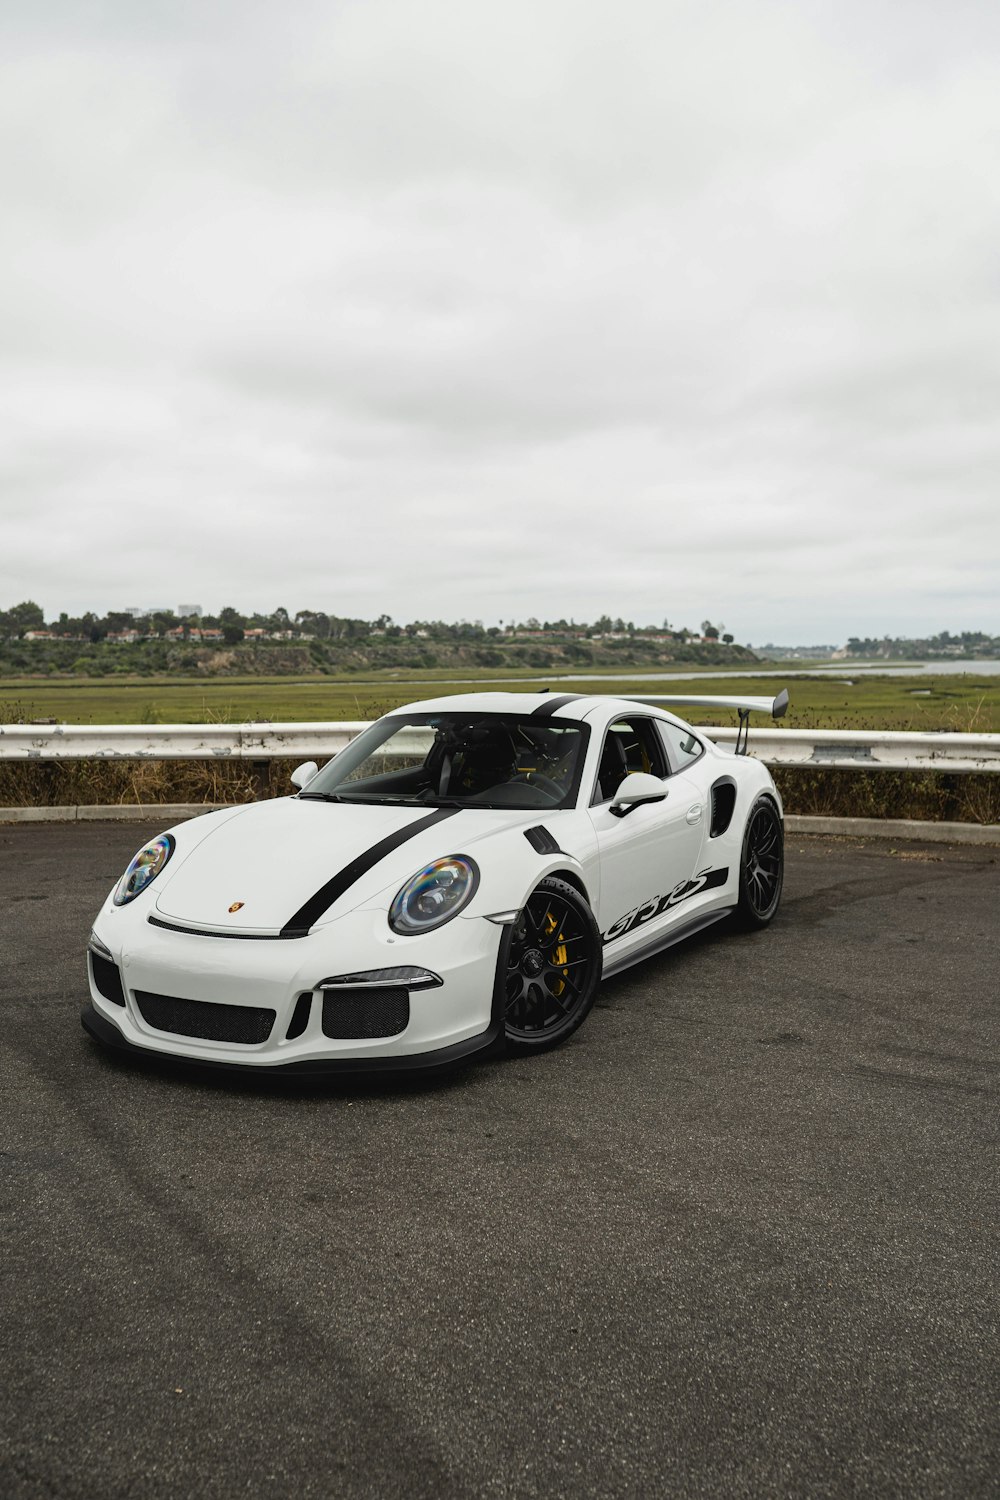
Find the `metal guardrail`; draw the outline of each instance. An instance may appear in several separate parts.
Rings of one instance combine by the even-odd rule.
[[[264,761],[276,758],[323,759],[344,748],[366,726],[366,722],[146,725],[0,725],[0,761],[52,761],[90,759],[178,759]],[[1000,734],[926,733],[807,729],[750,728],[750,753],[769,765],[862,770],[930,770],[952,773],[1000,772]],[[736,743],[736,728],[696,725],[700,732],[722,746]]]
[[[808,766],[814,768],[869,770],[930,770],[952,773],[1000,772],[1000,734],[922,733],[903,731],[803,730],[750,727],[749,752],[771,766]],[[735,744],[738,730],[701,725],[702,732],[720,744]]]
[[[0,760],[150,759],[249,760],[327,757],[342,749],[368,725],[365,721],[324,723],[283,723],[131,725],[0,725]]]

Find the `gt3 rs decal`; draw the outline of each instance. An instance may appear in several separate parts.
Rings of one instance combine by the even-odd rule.
[[[615,921],[603,935],[603,939],[606,944],[621,938],[638,927],[646,924],[687,899],[706,890],[726,884],[729,874],[728,867],[721,869],[705,869],[689,880],[681,882],[665,895],[651,898]]]

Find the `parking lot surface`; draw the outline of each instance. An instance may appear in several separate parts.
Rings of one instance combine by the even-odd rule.
[[[85,939],[96,908],[147,830],[83,824],[0,827],[2,1046],[0,1050],[0,1358],[0,1490],[6,1497],[284,1496],[391,1497],[996,1496],[1000,1471],[998,1315],[998,933],[1000,878],[996,849],[791,838],[783,909],[770,931],[748,935],[717,929],[604,985],[586,1026],[562,1049],[539,1058],[495,1060],[431,1082],[281,1082],[115,1060],[81,1032]]]

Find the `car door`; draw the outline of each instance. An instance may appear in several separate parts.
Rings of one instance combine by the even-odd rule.
[[[672,765],[656,720],[638,713],[617,718],[606,731],[589,813],[599,848],[601,875],[598,920],[606,942],[630,947],[645,940],[647,927],[668,924],[679,896],[697,870],[705,832],[705,799],[694,771]],[[664,800],[635,805],[622,816],[610,804],[625,775],[640,770],[664,779]]]

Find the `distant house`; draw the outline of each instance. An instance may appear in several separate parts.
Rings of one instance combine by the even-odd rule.
[[[54,633],[46,630],[34,630],[25,632],[24,640],[50,640],[55,639]]]

